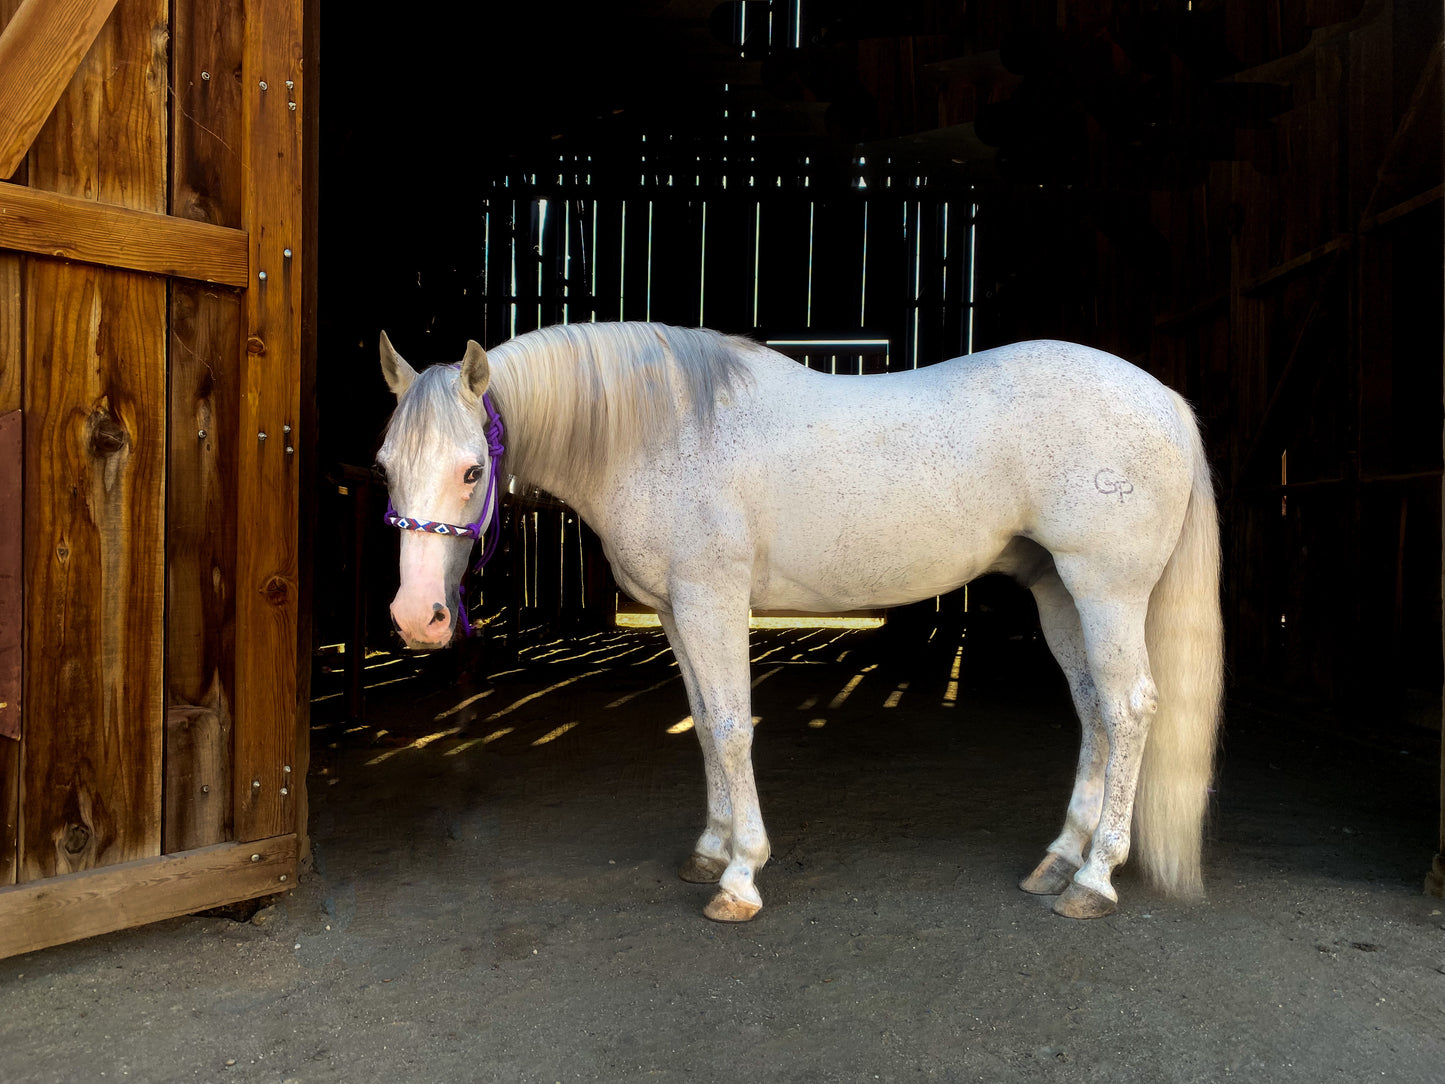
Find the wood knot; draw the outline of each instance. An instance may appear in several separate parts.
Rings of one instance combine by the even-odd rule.
[[[263,355],[267,351],[263,340],[256,336],[251,336],[247,338],[246,349],[249,354],[256,355]]]
[[[73,855],[78,854],[85,850],[91,840],[91,831],[83,825],[77,824],[71,824],[66,829],[62,843],[66,852]]]
[[[290,584],[285,578],[278,576],[273,576],[263,585],[262,592],[267,601],[274,606],[284,606],[288,601],[290,594]]]
[[[102,410],[91,414],[90,421],[89,448],[92,455],[98,458],[105,458],[115,455],[130,443],[130,437],[124,426],[108,411]]]

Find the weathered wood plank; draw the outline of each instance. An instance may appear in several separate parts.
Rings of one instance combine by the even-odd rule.
[[[0,178],[10,177],[18,168],[115,6],[118,0],[25,0],[0,34]]]
[[[242,67],[244,44],[244,0],[189,0],[176,5],[171,29],[174,100],[171,121],[172,188],[170,213],[180,218],[239,230],[242,226],[243,177],[239,159],[239,146],[242,135],[242,85],[234,75]],[[232,285],[249,285],[249,276],[243,266],[242,279]]]
[[[31,257],[26,268],[26,441],[27,716],[24,743],[19,879],[24,881],[157,855],[161,840],[162,646],[164,640],[165,280],[151,276]],[[168,79],[167,0],[122,0],[59,101],[30,154],[28,180],[32,187],[155,213],[166,210],[166,90]]]
[[[0,252],[0,410],[20,409],[23,399],[23,368],[21,362],[23,355],[22,291],[23,277],[21,257],[16,254]]]
[[[147,212],[0,182],[0,247],[107,266],[242,287],[249,282],[249,244],[243,231]]]
[[[238,547],[235,773],[234,779],[236,835],[241,840],[265,838],[295,829],[294,776],[298,703],[298,544],[299,488],[294,442],[300,418],[302,299],[301,246],[304,239],[302,0],[255,0],[247,6],[245,51],[242,71],[243,169],[247,184],[243,197],[243,224],[248,231],[256,279],[245,293],[246,348],[241,357],[238,496],[239,521],[248,525]]]
[[[34,260],[29,274],[26,457],[27,699],[31,704],[25,738],[20,880],[30,880],[157,854],[160,843],[161,675],[163,628],[164,291],[137,274],[104,270],[81,273],[60,263]]]
[[[295,884],[297,839],[290,835],[245,844],[229,844],[131,862],[102,871],[65,875],[37,884],[0,890],[0,958],[11,956],[264,895],[286,891]]]
[[[0,251],[0,410],[19,410],[23,400],[23,279],[22,258],[17,254]],[[19,742],[0,741],[0,886],[14,884],[17,870],[20,778]],[[18,8],[20,0],[0,0],[0,27],[6,25]]]
[[[231,794],[231,714],[227,696],[218,679],[199,705],[178,704],[173,697],[166,713],[164,799],[162,853],[177,853],[224,840],[230,830]]]
[[[236,504],[234,498],[238,460],[239,359],[244,343],[241,295],[191,282],[173,281],[170,302],[170,449],[167,494],[167,716],[165,758],[163,850],[169,854],[231,839],[233,798],[232,757],[235,660]],[[171,213],[224,228],[241,226],[243,179],[236,154],[242,135],[241,86],[230,74],[240,70],[244,45],[243,0],[198,0],[176,6],[172,29],[176,100],[172,115]]]
[[[15,619],[23,613],[22,522],[18,515],[12,514],[0,518],[0,616],[0,691],[0,738],[18,742],[21,735],[22,621]],[[0,508],[19,510],[22,498],[22,416],[19,410],[0,412]]]
[[[234,499],[238,456],[239,375],[235,361],[243,344],[241,298],[227,291],[173,282],[170,303],[170,448],[167,496],[167,705],[164,851],[186,850],[231,838],[232,798],[231,756],[235,672],[237,509]]]
[[[21,521],[17,514],[0,523],[0,613],[7,616],[0,624],[0,885],[13,884],[16,869],[19,787],[19,739],[22,732],[22,621],[15,619],[24,612]],[[22,428],[20,411],[0,412],[0,502],[0,506],[19,510],[21,499]]]
[[[159,29],[167,26],[167,0],[121,0],[55,107],[30,153],[28,183],[31,188],[96,201],[100,204],[160,214],[166,212],[168,39]]]

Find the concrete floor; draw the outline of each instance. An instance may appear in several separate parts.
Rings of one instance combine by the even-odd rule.
[[[1233,714],[1228,722],[1201,906],[1167,902],[1124,871],[1119,913],[1092,923],[1067,922],[1014,886],[1056,832],[1070,784],[1076,733],[1059,679],[1026,641],[979,658],[947,642],[895,651],[886,632],[766,631],[755,634],[758,780],[775,854],[759,880],[767,906],[752,924],[719,927],[700,916],[709,891],[674,877],[702,821],[701,761],[692,735],[669,732],[687,715],[679,680],[657,631],[619,632],[531,652],[521,668],[456,686],[437,682],[438,662],[379,658],[365,726],[339,719],[339,697],[318,702],[311,788],[316,871],[251,921],[195,916],[0,962],[0,1080],[287,1081],[1210,1081],[1445,1080],[1445,904],[1419,891],[1435,843],[1438,734],[1405,731],[1342,744],[1305,720]],[[948,699],[956,657],[960,690]]]

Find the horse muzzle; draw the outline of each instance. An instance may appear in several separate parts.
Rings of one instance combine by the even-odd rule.
[[[443,602],[435,601],[429,607],[405,603],[399,594],[391,605],[390,610],[393,626],[400,635],[408,648],[416,650],[435,650],[449,645],[455,630],[455,624],[452,611]]]

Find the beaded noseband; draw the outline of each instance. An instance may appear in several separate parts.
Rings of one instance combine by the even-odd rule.
[[[501,532],[497,508],[497,479],[501,458],[505,450],[502,439],[504,434],[503,424],[488,392],[481,397],[487,416],[486,433],[489,457],[487,487],[482,510],[477,520],[466,526],[399,515],[389,498],[384,520],[389,525],[402,529],[453,537],[483,540],[482,555],[471,571],[479,572],[495,553]],[[459,583],[458,616],[465,636],[472,635],[471,621],[465,615],[465,587],[464,582]],[[487,534],[489,520],[493,529]]]

